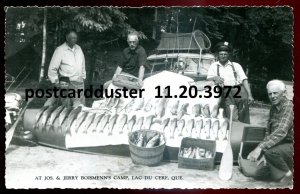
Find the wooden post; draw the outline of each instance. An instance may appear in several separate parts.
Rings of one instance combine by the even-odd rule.
[[[155,8],[154,19],[153,29],[152,34],[152,39],[156,40],[156,35],[157,21],[158,13],[157,8]]]
[[[42,60],[40,69],[39,82],[44,78],[45,67],[46,51],[47,34],[47,8],[44,8],[44,12],[43,29],[43,39],[42,56]]]

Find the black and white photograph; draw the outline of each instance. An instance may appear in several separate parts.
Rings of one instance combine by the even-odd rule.
[[[293,104],[294,90],[293,52],[294,24],[293,10],[290,6],[258,7],[211,6],[203,7],[115,7],[111,6],[87,7],[81,6],[13,7],[7,6],[5,10],[5,43],[4,48],[5,76],[5,185],[7,189],[88,188],[144,189],[219,189],[226,188],[249,189],[263,189],[294,188],[294,117]]]

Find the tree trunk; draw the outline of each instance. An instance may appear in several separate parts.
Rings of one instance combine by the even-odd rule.
[[[46,26],[47,22],[47,8],[44,8],[44,13],[43,30],[43,41],[42,56],[42,60],[40,70],[39,82],[44,78],[45,66],[46,52],[46,48],[47,34],[47,30]]]
[[[157,8],[155,8],[154,19],[153,27],[152,31],[153,29],[152,34],[152,39],[156,40],[156,33],[157,23],[158,13]]]

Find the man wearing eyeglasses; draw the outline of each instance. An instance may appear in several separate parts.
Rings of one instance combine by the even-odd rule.
[[[146,62],[147,62],[147,57],[145,49],[141,46],[139,44],[138,34],[135,32],[131,32],[133,33],[128,34],[127,40],[129,47],[128,47],[124,49],[122,54],[123,60],[121,64],[117,68],[115,72],[114,77],[118,75],[122,72],[122,74],[128,74],[136,77],[139,78],[138,84],[141,86],[143,85],[143,80]],[[108,87],[112,81],[109,81],[104,84],[104,88],[108,88]]]
[[[212,63],[208,71],[207,80],[212,80],[218,85],[223,87],[222,93],[224,101],[225,107],[225,111],[228,118],[230,116],[230,112],[229,105],[236,105],[233,113],[233,120],[238,120],[244,123],[250,123],[249,104],[253,103],[253,99],[249,85],[247,76],[245,74],[240,64],[230,61],[229,58],[231,48],[228,42],[221,42],[217,44],[218,62]],[[230,92],[228,96],[224,95],[228,93],[226,92]],[[229,88],[223,86],[231,86]]]

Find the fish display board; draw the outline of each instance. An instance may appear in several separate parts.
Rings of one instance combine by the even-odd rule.
[[[215,98],[213,93],[211,98],[193,98],[189,97],[185,98],[176,98],[173,96],[180,96],[182,92],[181,86],[190,87],[189,83],[193,81],[191,78],[171,72],[165,71],[148,78],[144,80],[144,92],[141,98],[107,98],[94,102],[92,108],[84,107],[79,107],[71,110],[64,107],[44,107],[40,109],[36,116],[34,126],[34,130],[41,132],[50,130],[54,133],[60,133],[65,135],[65,142],[66,148],[91,147],[110,145],[115,145],[128,144],[128,133],[143,129],[155,130],[164,133],[166,140],[166,146],[177,148],[180,147],[182,138],[188,137],[212,140],[216,140],[216,152],[222,152],[227,143],[228,119],[223,117],[223,112],[219,112],[219,105],[220,98]],[[167,93],[163,90],[161,98],[157,98],[157,85],[161,88],[169,87],[169,93],[174,97],[170,98],[166,97]],[[198,91],[198,94],[204,96],[206,91]],[[108,89],[117,89],[112,84]]]

